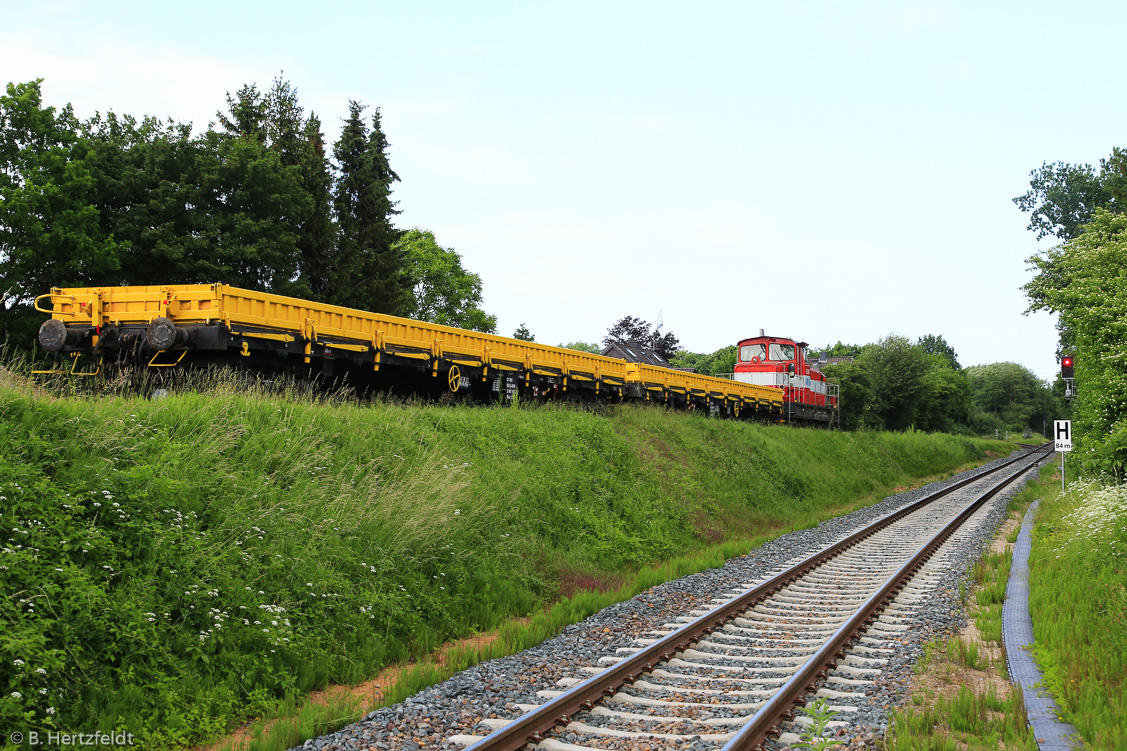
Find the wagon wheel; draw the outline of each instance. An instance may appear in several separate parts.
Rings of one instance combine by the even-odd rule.
[[[448,376],[448,382],[451,392],[457,392],[459,389],[461,381],[461,377],[460,370],[456,364],[449,369]]]
[[[738,402],[734,405],[733,409],[734,417],[738,418],[740,413],[740,405]]]

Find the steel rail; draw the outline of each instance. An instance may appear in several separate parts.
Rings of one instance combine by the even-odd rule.
[[[724,745],[721,751],[761,751],[763,741],[772,736],[778,736],[777,726],[781,720],[794,718],[794,707],[804,702],[804,697],[845,655],[845,649],[860,632],[875,621],[877,616],[904,587],[911,578],[951,535],[984,504],[1040,461],[1043,456],[1038,456],[1026,468],[1006,478],[976,499],[937,532],[872,595],[858,609],[756,713],[733,738]]]
[[[605,696],[613,695],[624,684],[634,682],[640,674],[653,669],[704,636],[710,634],[755,605],[810,571],[849,549],[868,537],[943,496],[1013,465],[1034,452],[1029,452],[929,495],[890,514],[800,562],[590,678],[467,747],[464,751],[516,751],[531,742],[539,742],[545,733],[558,725],[567,724],[576,713],[591,708]]]

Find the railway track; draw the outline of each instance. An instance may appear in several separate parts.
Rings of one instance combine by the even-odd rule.
[[[496,731],[486,737],[459,734],[448,739],[473,751],[514,751],[531,745],[549,751],[637,748],[712,748],[734,751],[763,748],[764,741],[777,738],[783,743],[799,741],[797,734],[780,732],[780,723],[797,723],[796,730],[810,721],[794,712],[812,691],[828,701],[833,711],[847,717],[894,650],[888,644],[903,634],[921,591],[946,567],[941,547],[996,494],[1043,457],[1045,452],[1028,452],[982,476],[974,477],[925,497],[743,591],[731,591],[711,609],[682,616],[584,670],[594,676],[563,678],[558,689],[537,692],[543,705],[517,705],[527,713],[518,718],[485,720]],[[830,728],[848,724],[839,718]]]
[[[828,731],[851,749],[870,748],[887,724],[889,708],[900,703],[923,644],[960,628],[964,619],[959,584],[1007,514],[1006,499],[1021,483],[1015,482],[992,500],[982,500],[996,477],[1018,478],[1035,459],[1027,453],[1016,462],[1001,458],[945,481],[895,495],[846,515],[782,536],[716,568],[662,584],[566,628],[560,635],[522,653],[481,663],[394,706],[378,709],[347,728],[306,742],[301,748],[316,751],[375,749],[414,751],[515,748],[575,751],[582,749],[673,749],[695,751],[784,746],[810,730],[805,716],[790,714],[814,692],[838,711]],[[952,512],[983,501],[929,558],[907,563]],[[889,571],[915,570],[911,578],[888,589]],[[856,617],[858,606],[873,600],[883,610]],[[836,666],[806,667],[817,655],[837,661]],[[765,741],[748,740],[751,731],[763,731]],[[870,528],[878,521],[897,523],[879,530]],[[745,596],[756,591],[761,599],[750,604]],[[819,568],[814,558],[833,557]],[[861,630],[849,636],[848,623]]]

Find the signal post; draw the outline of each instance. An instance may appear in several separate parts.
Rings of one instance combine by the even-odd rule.
[[[1072,450],[1071,420],[1056,420],[1054,423],[1054,449],[1061,454],[1062,495],[1065,491],[1065,454]]]

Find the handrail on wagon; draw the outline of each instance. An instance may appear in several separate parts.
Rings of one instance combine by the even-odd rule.
[[[38,312],[50,314],[54,314],[54,298],[57,297],[64,299],[68,299],[73,301],[78,299],[75,295],[66,295],[53,292],[37,296],[34,300],[33,305],[34,309]],[[39,301],[44,298],[51,298],[52,302],[52,308],[48,309],[42,308],[39,305]]]

